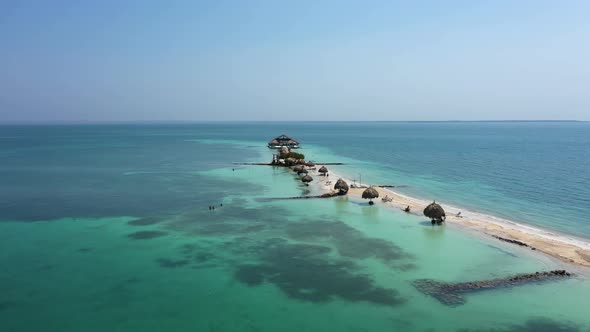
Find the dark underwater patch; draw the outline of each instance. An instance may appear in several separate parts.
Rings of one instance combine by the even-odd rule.
[[[194,255],[194,261],[198,263],[203,263],[211,260],[215,258],[215,255],[211,254],[213,253],[205,252],[199,252]]]
[[[163,268],[176,268],[184,266],[188,264],[190,262],[187,260],[174,260],[166,258],[160,258],[155,261]]]
[[[4,301],[2,302],[0,302],[0,312],[10,309],[10,308],[15,306],[15,304],[14,302]]]
[[[135,284],[140,282],[141,280],[139,278],[135,277],[132,277],[127,279],[123,282],[130,284]]]
[[[191,266],[191,269],[199,270],[202,269],[216,268],[218,266],[214,264],[199,264]]]
[[[54,265],[46,264],[47,265],[40,266],[38,269],[38,271],[47,271],[52,270],[56,267]]]
[[[135,240],[142,240],[155,238],[164,236],[168,234],[167,232],[159,231],[139,231],[127,235],[127,238],[128,237]]]
[[[198,269],[212,267],[216,267],[219,262],[212,262],[219,257],[213,253],[210,248],[194,243],[188,243],[190,244],[185,244],[179,247],[179,250],[183,257],[182,261],[186,261],[194,264],[190,268]]]
[[[406,263],[402,264],[396,265],[396,268],[402,271],[408,271],[416,269],[417,267],[415,264],[411,263]]]
[[[478,328],[477,330],[469,329],[463,329],[457,331],[459,332],[581,332],[583,331],[581,327],[570,322],[561,322],[545,318],[533,318],[520,325],[511,325],[499,328]],[[590,330],[585,330],[589,332]]]
[[[87,253],[90,252],[94,250],[93,248],[80,248],[76,251],[83,253]]]
[[[341,255],[347,257],[360,259],[374,257],[388,263],[412,257],[404,252],[401,248],[390,242],[382,239],[367,237],[361,232],[341,221],[311,221],[313,222],[291,223],[286,226],[287,235],[291,238],[304,241],[312,241],[321,238],[326,238],[332,241]]]
[[[180,247],[180,251],[186,258],[191,257],[191,256],[196,249],[198,248],[197,245],[193,244],[185,244]]]
[[[136,219],[128,222],[127,224],[131,226],[144,226],[153,225],[161,222],[165,220],[164,219],[159,217],[143,217],[145,218]]]
[[[368,275],[356,272],[360,269],[351,261],[334,258],[330,256],[331,248],[319,245],[299,244],[290,244],[281,239],[271,239],[251,248],[250,252],[256,252],[260,253],[261,264],[239,265],[234,275],[237,280],[249,286],[257,286],[264,282],[272,283],[291,298],[306,301],[319,303],[332,301],[336,298],[352,301],[362,301],[391,306],[399,305],[405,301],[396,290],[378,287]]]
[[[238,267],[238,269],[235,273],[235,278],[241,282],[249,286],[255,286],[259,285],[264,282],[265,278],[265,269],[259,266],[255,265],[243,265]]]
[[[188,211],[181,215],[175,218],[175,220],[167,225],[166,227],[192,235],[210,236],[231,235],[236,235],[254,233],[274,228],[277,220],[276,211],[269,209],[260,209],[246,208],[238,206],[228,206],[227,204],[211,212],[207,208]]]

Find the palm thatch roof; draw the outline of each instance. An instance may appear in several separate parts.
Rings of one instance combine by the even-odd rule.
[[[305,164],[309,167],[313,167],[316,165],[312,162],[310,161]]]
[[[294,167],[291,169],[295,172],[301,172],[299,171],[304,170],[304,166],[300,165]]]
[[[334,189],[339,191],[340,196],[341,195],[345,195],[348,192],[349,188],[348,184],[341,178],[339,179],[338,179],[334,186]]]
[[[365,199],[369,199],[371,200],[379,197],[379,193],[375,188],[371,187],[368,187],[362,194],[362,198]]]
[[[298,175],[305,174],[309,173],[307,172],[309,171],[304,168],[301,169],[297,171]]]
[[[324,174],[328,172],[328,169],[324,166],[323,166],[317,171],[320,173],[324,173]]]
[[[278,141],[279,143],[288,142],[293,142],[298,143],[297,141],[288,136],[284,134],[281,135],[273,139],[273,141]]]
[[[429,217],[431,219],[433,223],[436,222],[440,224],[441,223],[446,219],[445,211],[444,210],[440,205],[435,202],[433,202],[426,207],[423,212],[425,216]]]
[[[308,175],[304,175],[306,176],[302,177],[301,181],[307,184],[308,183],[314,180],[313,179],[311,176]]]
[[[283,134],[275,138],[268,143],[269,148],[278,148],[283,147],[294,148],[298,148],[299,146],[299,142]]]

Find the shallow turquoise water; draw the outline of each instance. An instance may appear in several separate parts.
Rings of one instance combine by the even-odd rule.
[[[285,201],[267,198],[299,195],[308,191],[290,171],[273,167],[233,165],[235,161],[258,161],[270,157],[262,141],[240,137],[232,127],[210,136],[202,125],[191,126],[39,127],[11,128],[11,139],[2,139],[0,234],[1,291],[0,322],[3,331],[278,331],[391,331],[457,331],[461,329],[483,331],[584,331],[589,329],[587,311],[590,283],[583,273],[570,280],[468,294],[464,305],[449,307],[419,292],[412,285],[413,280],[428,278],[452,282],[503,277],[516,273],[561,268],[561,264],[533,252],[465,232],[450,226],[434,228],[423,218],[345,198],[325,200]],[[354,166],[362,164],[363,176],[369,178],[392,173],[375,168],[378,162],[359,161],[336,154],[334,147],[311,143],[303,151],[311,157],[350,162],[334,171],[354,173]],[[405,183],[430,183],[417,177]],[[217,208],[213,212],[206,208],[213,203]]]

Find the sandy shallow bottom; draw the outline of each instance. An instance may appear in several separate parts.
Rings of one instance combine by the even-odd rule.
[[[590,243],[583,239],[569,236],[526,225],[489,215],[471,211],[452,206],[439,202],[444,208],[447,215],[446,222],[464,229],[475,231],[485,235],[523,242],[533,249],[564,262],[590,268]],[[401,194],[389,188],[374,187],[379,193],[379,198],[374,200],[375,204],[397,209],[403,209],[409,206],[412,214],[422,216],[422,211],[431,202]],[[333,185],[338,178],[343,178],[348,184],[353,182],[349,179],[345,178],[331,172],[329,178],[324,178],[318,174],[313,174],[317,180],[315,186],[323,192],[329,192],[333,190]],[[348,194],[353,200],[362,201],[362,193],[366,188],[350,188]],[[382,198],[388,196],[392,201],[383,202]],[[460,212],[460,216],[456,215]]]

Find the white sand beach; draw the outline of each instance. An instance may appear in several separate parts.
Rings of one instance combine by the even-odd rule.
[[[484,234],[522,242],[538,251],[562,261],[580,266],[590,267],[590,241],[531,226],[486,214],[471,211],[446,204],[442,202],[436,202],[443,206],[447,215],[446,222],[455,225]],[[375,199],[376,207],[384,205],[388,207],[402,210],[409,205],[412,214],[422,216],[424,208],[431,202],[404,195],[388,188],[375,187],[379,193],[379,198]],[[333,186],[338,178],[342,178],[351,185],[351,180],[340,176],[330,171],[330,178],[325,178],[314,172],[315,185],[319,187],[323,192],[333,191]],[[362,200],[362,193],[366,188],[349,188],[348,197],[357,200]],[[391,197],[391,202],[385,202],[381,200],[386,196]],[[325,184],[330,181],[330,185]],[[456,215],[461,212],[460,216]]]

